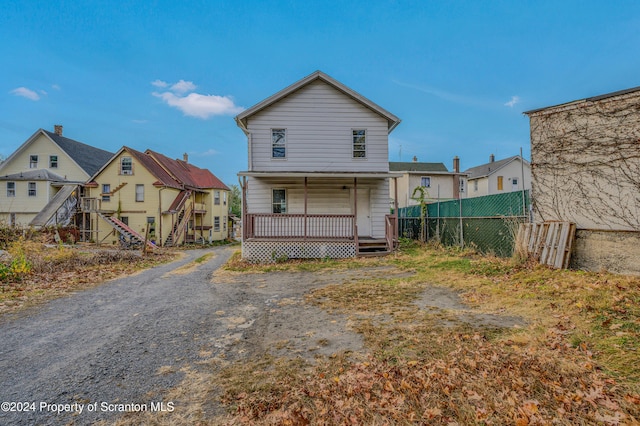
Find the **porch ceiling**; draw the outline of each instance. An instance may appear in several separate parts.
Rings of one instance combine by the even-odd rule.
[[[238,173],[238,176],[259,177],[270,177],[279,178],[284,177],[288,178],[295,177],[304,178],[302,177],[337,178],[398,178],[402,176],[402,173],[378,172],[292,172],[266,172],[244,171]]]

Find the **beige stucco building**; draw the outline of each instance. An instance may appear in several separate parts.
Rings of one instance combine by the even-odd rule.
[[[619,272],[640,273],[640,173],[640,87],[634,88],[526,112],[530,119],[532,162],[532,197],[536,221],[562,220],[576,223],[577,231],[573,265],[577,267],[597,270],[604,268]]]

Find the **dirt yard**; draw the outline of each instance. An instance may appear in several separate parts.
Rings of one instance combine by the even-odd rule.
[[[639,373],[637,363],[639,325],[640,280],[603,274],[566,273],[462,253],[411,247],[385,258],[300,262],[261,266],[244,264],[230,248],[189,251],[179,260],[81,291],[0,319],[0,337],[6,346],[0,353],[1,400],[49,401],[61,404],[108,404],[112,411],[0,413],[0,421],[46,424],[337,424],[636,424],[640,416]]]

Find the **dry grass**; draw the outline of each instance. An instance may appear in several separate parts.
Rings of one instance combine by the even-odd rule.
[[[307,301],[328,309],[350,314],[359,332],[364,335],[368,351],[365,360],[360,356],[329,358],[314,366],[281,359],[243,361],[242,365],[230,365],[213,379],[226,390],[222,400],[234,414],[215,421],[231,424],[554,424],[636,424],[640,414],[638,349],[640,345],[640,282],[638,278],[570,271],[560,271],[493,258],[483,258],[470,253],[412,246],[381,261],[415,273],[412,277],[369,280],[325,287],[309,295]],[[413,303],[425,285],[453,286],[476,310],[522,316],[530,325],[523,329],[497,329],[456,321],[455,312],[421,310]]]
[[[98,249],[94,246],[48,246],[34,241],[20,241],[16,242],[31,266],[31,271],[18,279],[7,283],[2,283],[2,291],[0,291],[0,313],[12,311],[61,296],[73,291],[88,288],[119,276],[130,275],[139,271],[168,261],[174,258],[174,254],[170,252],[157,252],[141,256],[139,252],[108,249]]]

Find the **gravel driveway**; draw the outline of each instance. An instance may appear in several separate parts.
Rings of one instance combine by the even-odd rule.
[[[0,317],[0,403],[0,424],[84,425],[101,421],[112,422],[122,415],[143,410],[154,412],[162,410],[178,415],[190,401],[167,400],[167,394],[181,384],[187,370],[199,369],[215,358],[230,361],[268,354],[303,358],[312,362],[315,356],[345,351],[359,351],[364,347],[362,336],[349,329],[347,318],[305,303],[304,296],[313,289],[347,280],[372,276],[382,272],[376,268],[363,271],[274,272],[267,274],[213,274],[233,253],[233,247],[187,251],[185,258],[52,301],[44,305]],[[206,416],[224,413],[212,397],[207,399]],[[212,252],[212,257],[201,263],[193,260]]]
[[[0,400],[3,404],[0,413],[0,424],[89,424],[101,419],[114,419],[124,407],[114,404],[139,404],[140,408],[170,410],[175,408],[162,399],[162,392],[181,381],[180,367],[198,360],[207,338],[221,329],[214,311],[225,308],[229,301],[217,296],[216,288],[210,282],[210,275],[233,254],[230,248],[215,249],[187,251],[183,259],[52,301],[42,306],[24,311],[18,315],[0,317]],[[215,256],[189,273],[171,274],[173,270],[209,252]]]

